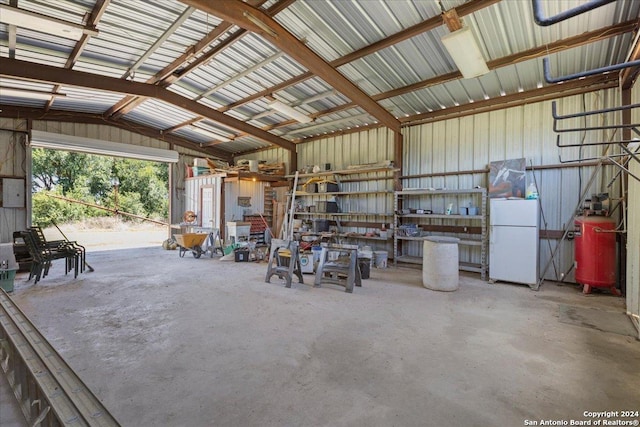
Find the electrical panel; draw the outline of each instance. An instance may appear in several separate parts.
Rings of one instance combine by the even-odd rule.
[[[4,178],[0,180],[0,207],[7,208],[25,208],[25,180],[23,179]]]

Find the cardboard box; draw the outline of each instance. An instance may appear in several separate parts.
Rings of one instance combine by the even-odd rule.
[[[337,202],[319,201],[317,202],[316,203],[316,211],[320,213],[338,213],[338,207]]]
[[[320,193],[334,192],[338,192],[339,190],[338,184],[330,182],[320,182],[318,183],[317,184],[317,191]]]

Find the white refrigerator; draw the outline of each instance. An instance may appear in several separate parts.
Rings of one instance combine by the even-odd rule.
[[[489,277],[491,281],[503,281],[526,284],[533,286],[537,285],[539,273],[539,211],[538,200],[514,199],[490,199],[490,206]]]

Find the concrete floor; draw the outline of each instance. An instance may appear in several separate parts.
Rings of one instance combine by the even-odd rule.
[[[270,284],[263,282],[267,264],[226,262],[208,258],[178,257],[178,253],[155,247],[90,253],[88,261],[96,270],[75,279],[64,276],[62,265],[55,266],[50,275],[35,286],[17,277],[13,298],[123,426],[522,426],[527,421],[584,419],[583,411],[640,410],[640,341],[630,336],[584,321],[573,324],[562,320],[567,310],[592,308],[605,315],[622,316],[624,300],[604,293],[585,296],[574,286],[545,283],[539,293],[521,285],[485,283],[475,274],[461,275],[460,290],[448,294],[422,288],[420,270],[407,268],[373,269],[369,280],[349,295],[333,284],[319,289],[295,283],[289,290],[275,277]],[[312,275],[305,275],[305,282],[312,283]]]

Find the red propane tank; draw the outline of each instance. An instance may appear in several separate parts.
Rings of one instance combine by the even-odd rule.
[[[577,282],[585,285],[585,292],[590,287],[597,287],[614,288],[616,281],[616,244],[615,221],[609,217],[595,216],[580,216],[575,219],[575,277]]]

